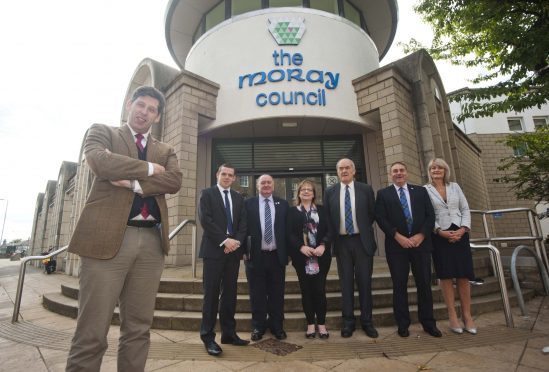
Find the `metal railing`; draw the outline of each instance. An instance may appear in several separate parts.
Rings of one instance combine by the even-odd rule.
[[[491,244],[475,244],[471,243],[470,247],[476,250],[481,249],[486,249],[489,251],[493,269],[495,276],[499,283],[501,296],[504,309],[504,313],[506,321],[507,327],[513,328],[514,324],[506,286],[502,263],[500,253],[498,249]]]
[[[192,247],[192,276],[194,280],[196,277],[196,230],[197,226],[195,220],[188,219],[183,221],[174,229],[172,231],[169,235],[170,242],[174,236],[175,237],[187,224],[191,225],[192,229],[191,233],[192,239],[191,245]]]
[[[67,245],[52,252],[46,255],[40,256],[30,256],[22,258],[20,268],[13,314],[12,315],[12,323],[18,322],[23,287],[26,271],[27,263],[31,261],[42,260],[50,258],[63,252],[68,249],[68,245]],[[196,221],[188,219],[181,222],[169,235],[169,239],[170,241],[188,224],[192,226],[192,236],[193,276],[195,279],[196,271]]]
[[[535,251],[527,246],[521,245],[515,248],[511,260],[511,274],[515,291],[517,295],[517,300],[522,312],[522,316],[526,314],[524,302],[516,271],[516,259],[520,250],[527,249],[533,255],[536,260],[547,293],[549,294],[549,280],[547,276],[547,271],[549,268],[549,264],[541,230],[541,226],[536,212],[529,208],[510,208],[504,209],[486,211],[476,210],[471,210],[471,213],[481,214],[485,236],[484,238],[478,238],[470,239],[471,242],[485,242],[489,243],[496,242],[532,241],[535,247]],[[500,237],[494,237],[490,235],[490,231],[488,227],[487,216],[502,215],[508,213],[519,213],[526,212],[528,219],[528,226],[530,231],[530,235],[524,236]],[[493,266],[496,266],[493,257],[491,256]],[[471,244],[471,248],[475,248],[475,244]]]
[[[524,249],[531,253],[535,259],[538,266],[544,287],[547,295],[549,295],[549,277],[547,271],[543,265],[543,263],[540,258],[532,248],[524,245],[518,245],[515,249],[512,255],[511,262],[511,274],[513,283],[517,297],[518,304],[521,310],[521,315],[526,316],[527,314],[524,301],[519,282],[516,267],[516,262],[518,254]]]
[[[536,212],[528,208],[510,208],[506,209],[492,210],[487,211],[475,210],[471,210],[472,214],[482,214],[483,227],[485,234],[485,238],[473,238],[469,240],[472,242],[484,242],[488,243],[497,242],[520,241],[533,241],[536,251],[537,256],[543,259],[546,270],[549,270],[549,264],[541,230],[541,226],[538,218]],[[529,228],[531,234],[528,236],[500,237],[491,237],[487,221],[487,215],[495,215],[507,213],[517,213],[520,212],[527,212]]]

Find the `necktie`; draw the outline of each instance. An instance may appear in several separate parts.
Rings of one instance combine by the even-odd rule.
[[[399,191],[400,201],[406,221],[408,230],[408,232],[411,236],[412,231],[412,227],[413,221],[411,214],[406,197],[404,191],[405,190],[401,187],[400,186]]]
[[[143,134],[139,133],[135,135],[136,139],[136,145],[141,153],[144,149],[142,142],[143,138],[144,138]]]
[[[150,214],[148,210],[148,206],[145,200],[141,200],[143,201],[143,203],[140,214],[141,214],[144,219],[148,219],[147,218]]]
[[[350,196],[349,186],[347,184],[345,194],[345,227],[348,234],[353,234],[354,232],[352,213],[351,201]]]
[[[225,210],[227,221],[227,232],[228,230],[229,235],[233,235],[233,230],[232,217],[229,199],[228,196],[228,190],[224,190],[223,193],[224,193],[225,203]]]
[[[273,241],[272,220],[271,211],[269,203],[270,199],[264,199],[265,203],[265,212],[264,210],[265,218],[265,224],[264,239],[265,243],[269,244]]]
[[[136,145],[139,151],[143,153],[144,148],[142,142],[143,138],[144,138],[143,134],[139,133],[135,135],[136,139]],[[148,206],[145,200],[142,200],[143,205],[142,206],[140,213],[143,218],[143,219],[147,219],[150,214],[148,210]]]

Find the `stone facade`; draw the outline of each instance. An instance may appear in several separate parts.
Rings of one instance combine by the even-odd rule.
[[[499,133],[501,134],[470,134],[469,137],[473,139],[483,151],[481,157],[486,186],[489,191],[488,198],[490,201],[490,209],[494,210],[523,207],[526,208],[535,208],[535,202],[524,200],[518,200],[508,184],[496,182],[495,179],[506,174],[496,168],[500,165],[501,159],[513,155],[513,150],[502,143],[501,143],[509,134]],[[492,232],[493,236],[525,236],[531,234],[528,228],[528,221],[526,213],[521,212],[519,213],[506,213],[499,216],[490,217],[490,221],[492,225]],[[499,244],[502,249],[503,247],[502,255],[511,255],[513,248],[521,244],[525,244],[532,245],[532,242],[522,241],[514,242]]]
[[[215,119],[216,109],[216,98],[219,87],[214,83],[188,72],[183,71],[165,91],[167,100],[163,131],[163,141],[174,146],[183,175],[182,189],[176,194],[167,197],[170,219],[169,223],[172,229],[186,219],[194,220],[196,215],[196,207],[197,191],[196,187],[198,140],[198,124],[201,118]],[[170,255],[166,258],[166,264],[173,265],[187,265],[191,263],[192,251],[192,243],[191,228],[186,229],[172,239]]]
[[[449,163],[453,180],[461,185],[472,209],[482,210],[513,207],[526,204],[518,203],[504,186],[493,182],[499,159],[510,154],[502,144],[494,144],[494,136],[465,136],[452,122],[448,103],[440,77],[432,60],[426,52],[421,51],[353,80],[359,114],[366,119],[363,134],[367,164],[368,182],[377,190],[390,184],[389,168],[394,161],[402,161],[407,164],[410,183],[423,185],[427,182],[426,164],[434,157],[442,157]],[[138,67],[128,89],[127,97],[136,86],[146,84],[155,86],[165,92],[167,103],[163,119],[153,132],[156,137],[174,146],[183,174],[182,188],[177,194],[167,196],[169,211],[169,222],[172,229],[185,220],[195,220],[197,215],[198,185],[208,184],[207,180],[202,179],[207,171],[198,168],[197,164],[208,163],[211,157],[208,136],[199,136],[198,128],[216,120],[216,104],[219,85],[187,71],[176,71],[151,60],[144,60]],[[49,181],[45,193],[38,196],[32,235],[32,246],[36,255],[41,250],[52,246],[59,247],[67,244],[82,210],[93,180],[93,176],[82,153],[78,163],[63,163],[58,181]],[[186,228],[172,239],[170,253],[166,260],[166,265],[182,266],[191,264],[193,255],[192,248],[193,237],[190,228]],[[490,221],[490,227],[496,234],[525,233],[516,226],[527,224],[504,216],[496,221]],[[78,276],[79,257],[70,253],[61,263],[67,273]],[[473,236],[483,236],[481,220],[476,215],[473,219]],[[378,244],[382,248],[383,234],[376,233]],[[121,118],[122,126],[127,115],[124,109]]]

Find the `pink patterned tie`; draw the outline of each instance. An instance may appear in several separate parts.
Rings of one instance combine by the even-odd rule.
[[[143,152],[144,148],[142,144],[142,141],[144,137],[143,134],[139,133],[135,135],[136,139],[136,144],[140,152]]]

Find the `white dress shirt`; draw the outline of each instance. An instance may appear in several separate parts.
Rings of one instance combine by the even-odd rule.
[[[149,136],[151,132],[152,126],[147,133],[143,134],[143,139],[142,137],[141,143],[144,149],[146,147]],[[143,192],[138,180],[134,180],[134,186],[132,190],[136,193],[142,194]],[[154,168],[151,162],[148,162],[148,176],[152,176],[154,172]],[[127,125],[131,132],[134,139],[134,143],[137,140],[135,136],[139,133],[133,130],[129,124],[127,124]]]
[[[402,187],[404,191],[405,196],[407,200],[408,206],[410,212],[410,216],[413,218],[411,202],[410,194],[407,183],[402,186],[398,186],[395,184],[393,184],[396,190],[398,198],[400,199],[400,188]]]
[[[341,183],[340,192],[340,226],[339,235],[347,235],[345,224],[345,199],[346,185],[343,183]],[[354,180],[348,184],[349,188],[350,197],[351,203],[352,216],[353,224],[353,234],[357,234],[360,233],[357,223],[356,216],[355,190],[354,185]]]
[[[275,211],[274,200],[272,195],[266,198],[261,195],[258,196],[259,202],[259,211],[261,227],[263,238],[265,235],[265,199],[270,199],[269,200],[269,206],[271,211],[271,215],[272,229],[273,238],[270,244],[267,244],[262,238],[261,249],[267,251],[271,251],[276,249],[276,242],[274,226],[275,224]]]

